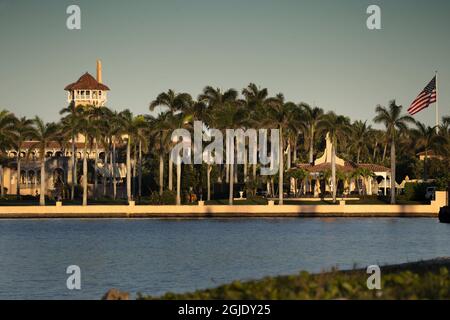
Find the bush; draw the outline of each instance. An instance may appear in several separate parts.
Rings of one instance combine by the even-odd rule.
[[[408,182],[410,183],[405,183],[404,192],[403,194],[399,196],[399,199],[403,200],[412,201],[424,201],[427,187],[434,185],[435,184],[423,183],[414,183]]]
[[[160,197],[159,192],[154,191],[151,194],[148,201],[150,205],[172,205],[176,204],[176,192],[167,190],[162,192],[164,193]]]
[[[398,267],[394,269],[389,267],[383,271],[383,275],[381,279],[381,290],[367,290],[367,274],[365,270],[339,271],[335,269],[328,273],[314,274],[303,272],[293,275],[262,278],[264,279],[243,282],[237,281],[211,289],[200,290],[186,294],[168,293],[160,297],[155,297],[138,294],[138,299],[196,299],[213,299],[218,300],[249,299],[253,300],[262,299],[372,299],[450,299],[450,281],[448,267],[448,263],[440,268],[438,263],[434,266],[420,266],[420,262]]]

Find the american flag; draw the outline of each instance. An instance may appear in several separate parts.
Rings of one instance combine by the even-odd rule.
[[[412,103],[410,107],[408,109],[409,114],[413,115],[426,108],[431,104],[436,102],[437,100],[436,79],[436,75],[428,84],[424,89]]]

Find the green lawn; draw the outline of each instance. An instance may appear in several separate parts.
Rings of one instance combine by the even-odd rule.
[[[215,299],[219,300],[228,299],[257,299],[268,299],[272,300],[279,299],[450,299],[450,279],[448,270],[450,269],[450,258],[446,258],[393,266],[381,267],[381,290],[368,290],[366,283],[369,276],[364,269],[345,271],[334,270],[319,274],[312,274],[305,272],[293,275],[272,277],[268,277],[258,280],[241,282],[237,281],[211,289],[201,290],[189,293],[181,294],[167,293],[159,297],[147,296],[138,293],[138,299],[168,299],[172,300],[187,299]]]

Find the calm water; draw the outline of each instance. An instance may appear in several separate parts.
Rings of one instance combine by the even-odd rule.
[[[450,225],[439,224],[436,219],[376,219],[364,218],[316,219],[234,219],[176,220],[0,220],[0,299],[57,299],[99,299],[108,288],[116,287],[132,293],[141,292],[157,295],[169,291],[181,292],[214,286],[237,279],[250,279],[270,275],[295,273],[300,270],[319,271],[337,265],[341,268],[350,268],[355,264],[359,265],[397,263],[450,255]],[[82,291],[69,291],[66,287],[66,267],[73,264],[80,266],[82,273]]]

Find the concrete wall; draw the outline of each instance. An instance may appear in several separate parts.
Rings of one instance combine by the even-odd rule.
[[[128,217],[217,217],[300,217],[304,216],[337,217],[437,217],[440,207],[445,206],[447,202],[446,192],[436,192],[436,200],[429,205],[347,205],[342,201],[337,205],[260,205],[235,205],[231,206],[225,205],[189,205],[177,206],[173,205],[161,206],[137,205],[108,205],[74,206],[63,206],[59,204],[55,206],[16,206],[0,207],[0,218],[34,218],[57,217],[89,218]]]

